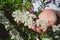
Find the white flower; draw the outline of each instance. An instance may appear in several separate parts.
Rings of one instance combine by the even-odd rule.
[[[11,39],[15,39],[16,40],[20,39],[20,37],[19,32],[15,29],[11,29],[9,32],[11,36]]]
[[[25,23],[23,24],[26,26],[32,26],[33,24],[33,18],[32,20],[33,16],[35,19],[35,16],[31,14],[30,14],[27,10],[25,14],[24,12],[24,18],[23,19],[25,20],[21,21]]]
[[[10,22],[9,24],[9,20],[5,18],[7,17],[3,16],[5,15],[3,14],[0,16],[4,19],[0,20],[0,21],[5,27],[5,29],[9,31],[9,35],[11,36],[11,39],[19,40],[15,38],[17,38],[17,35],[20,40],[20,37],[19,32],[15,29],[14,28],[14,24],[13,26]]]
[[[41,18],[36,21],[38,26],[38,24],[44,25],[42,24],[47,24],[48,22],[48,20],[44,18]]]
[[[36,20],[36,25],[39,26],[40,24],[40,20]]]
[[[8,30],[12,28],[14,26],[9,27],[11,26],[8,24],[6,26],[5,24],[5,29]]]
[[[20,10],[16,10],[18,11],[13,12],[12,16],[13,16],[15,21],[20,21],[25,24],[23,25],[26,26],[34,26],[35,24],[34,20],[32,19],[37,17],[36,16],[36,15],[29,13],[31,12],[26,11],[20,12]]]
[[[11,39],[14,39],[15,37],[16,36],[12,35]]]
[[[57,26],[55,25],[53,25],[52,30],[55,32],[57,30]]]
[[[29,26],[34,26],[35,24],[35,22],[31,19],[29,19],[25,21],[24,25]]]
[[[50,38],[42,38],[42,40],[53,40]]]
[[[36,18],[36,15],[32,14],[28,15],[32,17],[32,18]]]
[[[16,10],[18,11],[14,11],[12,15],[14,17],[18,16],[19,14],[20,12],[21,14],[20,10]]]
[[[46,25],[48,22],[48,20],[44,18],[41,18],[36,21],[37,26],[41,26],[42,28],[46,30],[47,29]]]
[[[36,39],[36,40],[40,40],[37,36]]]
[[[36,21],[36,22],[32,19],[37,17],[36,16],[36,15],[29,13],[31,12],[26,11],[20,12],[20,10],[18,10],[12,13],[14,14],[11,16],[13,16],[15,21],[20,21],[25,24],[24,25],[24,26],[28,26],[31,27],[37,25],[37,26],[41,25],[42,28],[46,30],[47,29],[46,25],[48,22],[48,20],[44,18],[42,18]],[[16,13],[15,14],[15,12],[16,12]]]
[[[22,16],[22,12],[21,14],[20,10],[16,10],[18,11],[14,11],[12,15],[13,16],[15,21],[19,21],[20,19],[21,18],[18,18]]]
[[[5,27],[7,28],[7,27],[11,25],[6,25]]]
[[[38,12],[39,9],[41,9],[42,4],[40,0],[32,0],[32,4],[34,8],[33,10],[34,12]]]
[[[15,37],[12,33],[12,31],[9,31],[10,35],[11,35],[11,39],[14,39]]]
[[[17,39],[15,40],[20,40],[20,39],[19,35],[20,37],[19,33],[15,38]]]
[[[57,36],[56,34],[55,38],[59,38],[58,34]]]
[[[59,29],[60,25],[60,24],[56,25],[53,25],[52,28],[53,32],[58,31],[60,31],[60,27]]]
[[[29,34],[28,37],[31,38],[31,34]]]

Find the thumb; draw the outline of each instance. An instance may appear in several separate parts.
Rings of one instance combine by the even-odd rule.
[[[47,27],[54,25],[54,22],[50,21],[46,24],[46,28]]]

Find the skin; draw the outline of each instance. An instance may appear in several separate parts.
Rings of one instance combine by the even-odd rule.
[[[60,18],[60,11],[55,10],[55,11],[59,18]]]
[[[46,25],[47,28],[50,26],[54,25],[57,20],[57,18],[56,13],[60,18],[60,11],[55,10],[51,9],[44,9],[42,13],[40,13],[38,17],[39,17],[39,19],[44,17],[45,18],[49,21]],[[30,28],[29,26],[28,28],[41,34],[47,31],[45,30],[39,26],[34,26]],[[28,11],[32,13],[33,13],[33,11],[31,7]],[[21,24],[21,22],[16,22],[19,24]],[[45,0],[47,1],[49,0]]]
[[[56,14],[60,17],[59,13],[60,15],[60,11],[58,11],[50,9],[44,9],[43,12],[40,13],[38,17],[39,17],[39,19],[44,17],[45,18],[49,21],[48,22],[46,25],[47,28],[50,26],[54,25],[57,20],[57,18]],[[34,27],[29,28],[31,27],[27,27],[30,29],[41,34],[47,31],[45,30],[40,26],[32,26]],[[17,21],[17,24],[21,24],[21,22],[19,21]],[[31,11],[30,10],[30,12],[31,12]]]
[[[46,25],[47,28],[50,26],[54,25],[57,20],[56,14],[54,10],[50,9],[47,9],[43,10],[43,12],[39,14],[38,18],[39,16],[39,19],[44,17],[45,18],[49,21],[48,22]],[[45,30],[39,26],[40,27],[36,27],[32,26],[34,27],[28,28],[30,29],[37,32],[41,34],[47,31]]]

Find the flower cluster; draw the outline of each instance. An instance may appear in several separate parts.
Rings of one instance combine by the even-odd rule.
[[[32,0],[32,4],[34,8],[33,10],[34,12],[38,12],[39,10],[40,9],[41,9],[43,5],[41,1],[42,0]]]
[[[42,40],[52,40],[52,38],[42,38]]]
[[[14,24],[13,26],[9,21],[4,15],[4,13],[0,13],[0,20],[1,18],[0,23],[2,23],[4,25],[6,30],[9,31],[9,35],[11,36],[11,40],[14,40],[12,39],[16,40],[20,40],[20,35],[18,31],[14,28]]]
[[[40,24],[43,29],[47,29],[46,26],[46,25],[48,22],[48,20],[44,18],[39,19],[35,21],[32,19],[36,18],[36,15],[32,14],[27,11],[20,12],[22,11],[18,10],[16,11],[14,11],[12,15],[13,16],[15,21],[20,21],[25,25],[23,26],[27,26],[31,27],[36,25],[39,26]]]
[[[53,32],[58,31],[60,31],[60,24],[56,25],[53,25],[52,28]]]
[[[14,11],[12,15],[13,16],[15,21],[20,21],[25,24],[23,25],[26,26],[34,26],[35,25],[35,21],[33,19],[37,17],[35,15],[28,12],[29,11],[24,11],[22,12],[19,10],[16,11]]]
[[[37,26],[41,26],[42,28],[46,30],[47,29],[46,25],[48,22],[48,20],[44,18],[40,18],[42,19],[38,19],[36,22]]]
[[[13,29],[9,31],[10,35],[11,35],[11,39],[21,40],[20,39],[20,37],[18,36],[20,36],[18,32],[18,31],[15,30],[17,29]]]

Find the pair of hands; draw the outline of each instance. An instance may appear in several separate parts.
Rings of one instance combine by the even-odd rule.
[[[39,14],[38,18],[39,16],[39,20],[41,18],[45,18],[49,21],[48,22],[46,25],[47,28],[50,26],[54,25],[57,19],[55,11],[54,11],[50,9],[45,9],[47,10],[43,10],[43,12]],[[32,26],[34,27],[29,28],[28,26],[28,28],[41,34],[42,33],[46,32],[46,30],[41,27],[37,26],[37,27]],[[19,23],[18,21],[17,23]]]

